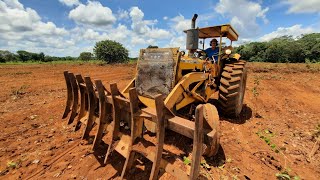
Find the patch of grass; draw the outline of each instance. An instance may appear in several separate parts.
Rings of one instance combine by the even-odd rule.
[[[25,75],[32,74],[32,72],[22,72],[18,71],[20,72],[11,73],[9,74],[16,75]]]
[[[262,131],[259,131],[256,133],[259,137],[261,139],[267,144],[268,144],[273,151],[277,153],[281,152],[280,151],[277,147],[277,145],[273,143],[272,144],[271,138],[275,136],[275,134],[269,130],[267,129],[266,129]]]
[[[9,161],[8,163],[7,161],[7,167],[13,169],[15,169],[17,167],[17,163],[13,161]]]
[[[25,94],[26,94],[26,89],[30,86],[28,85],[23,85],[19,87],[19,88],[11,90],[11,97],[12,95],[15,99],[20,98]]]
[[[283,73],[288,74],[301,72],[310,73],[315,73],[320,72],[320,68],[319,63],[275,63],[255,62],[251,62],[248,64],[248,68],[250,72],[251,71],[255,73],[268,73],[272,72]]]
[[[312,136],[314,139],[320,139],[320,125],[319,123],[313,131]]]
[[[186,166],[187,165],[191,164],[191,161],[188,157],[184,156],[183,158],[183,162]]]
[[[8,161],[7,164],[7,168],[12,169],[16,169],[20,168],[22,162],[19,158],[19,160],[15,162],[16,161]]]
[[[296,180],[300,180],[300,178],[301,177],[297,176],[290,175],[291,170],[290,168],[286,168],[286,169],[282,171],[275,174],[275,176],[276,176],[278,180],[292,180],[290,179]]]
[[[138,59],[139,58],[130,58],[128,63],[130,64],[134,64],[137,63]]]

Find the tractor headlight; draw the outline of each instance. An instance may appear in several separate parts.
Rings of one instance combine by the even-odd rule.
[[[230,55],[232,51],[230,49],[226,49],[225,52],[225,54]]]

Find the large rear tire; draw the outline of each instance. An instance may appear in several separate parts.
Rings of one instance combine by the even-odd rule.
[[[237,117],[240,115],[242,109],[244,96],[245,93],[247,76],[246,61],[242,60],[238,61],[232,62],[224,65],[226,66],[223,69],[220,81],[219,91],[219,95],[218,99],[219,103],[219,108],[221,112],[224,116],[232,118]]]

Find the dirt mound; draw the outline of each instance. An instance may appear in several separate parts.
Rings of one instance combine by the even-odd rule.
[[[225,118],[221,117],[221,148],[216,157],[206,160],[201,169],[201,174],[209,179],[275,179],[279,177],[298,176],[302,179],[320,179],[320,149],[316,142],[320,137],[320,75],[319,71],[320,65],[286,64],[248,63],[249,69],[246,93],[244,101],[245,105],[239,119],[235,122]],[[62,71],[67,70],[84,75],[89,75],[94,79],[101,79],[106,86],[111,83],[117,83],[120,89],[124,88],[135,74],[135,67],[131,65],[100,66],[94,65],[64,65],[0,65],[0,130],[0,179],[24,179],[32,177],[32,179],[51,179],[55,178],[68,179],[118,179],[125,159],[115,153],[109,163],[103,168],[100,163],[104,160],[104,149],[97,152],[90,151],[90,145],[85,141],[80,140],[81,132],[73,132],[73,127],[67,125],[61,118],[64,108],[66,96],[66,89]],[[133,179],[146,179],[150,163],[145,165],[138,165],[131,171]],[[192,142],[185,138],[176,136],[173,140],[167,137],[167,141],[176,142],[183,142],[183,146],[187,148],[192,147]],[[180,151],[176,157],[176,161],[184,161]],[[170,175],[165,174],[161,179],[172,179]]]

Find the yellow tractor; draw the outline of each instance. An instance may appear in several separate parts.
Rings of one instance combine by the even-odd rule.
[[[137,158],[144,157],[153,162],[149,179],[158,179],[162,172],[168,173],[179,179],[195,179],[199,177],[200,163],[202,155],[209,157],[216,155],[220,147],[219,140],[220,136],[218,108],[224,115],[232,117],[239,116],[242,108],[247,76],[245,62],[241,60],[239,54],[233,53],[232,42],[238,40],[238,33],[228,24],[202,28],[195,28],[197,14],[192,17],[191,29],[185,31],[187,36],[186,43],[187,54],[177,48],[153,48],[141,49],[137,65],[137,71],[135,77],[124,90],[120,91],[115,84],[111,84],[109,91],[100,80],[91,81],[90,77],[82,78],[80,74],[75,75],[67,71],[64,72],[67,88],[68,98],[63,118],[67,118],[70,112],[68,124],[73,123],[76,116],[75,130],[79,130],[83,123],[83,138],[88,139],[90,133],[96,135],[91,149],[102,148],[102,141],[108,145],[105,157],[105,164],[111,158],[113,152],[118,152],[126,159],[121,174],[121,178],[125,178],[129,174],[128,170],[134,166]],[[186,171],[187,167],[179,160],[173,161],[167,158],[172,151],[164,139],[174,138],[174,132],[193,140],[192,152],[188,157],[192,158],[189,172]],[[204,40],[211,38],[218,38],[220,42],[218,48],[218,53],[210,57],[206,55],[204,48]],[[209,102],[216,96],[218,101],[217,108]],[[223,46],[223,39],[230,39],[230,46]],[[198,48],[200,38],[203,45],[202,49]]]

